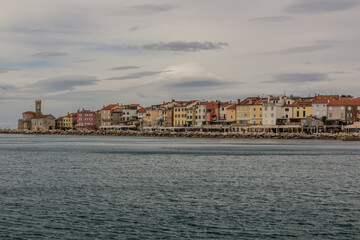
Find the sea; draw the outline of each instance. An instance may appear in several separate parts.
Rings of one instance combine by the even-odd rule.
[[[169,138],[101,136],[11,135],[0,135],[0,239],[360,239],[360,142],[329,141],[325,140],[225,139]]]

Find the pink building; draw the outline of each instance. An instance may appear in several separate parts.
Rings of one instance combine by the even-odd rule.
[[[95,130],[95,112],[88,110],[84,110],[84,109],[81,111],[78,110],[77,115],[77,121],[76,130]]]

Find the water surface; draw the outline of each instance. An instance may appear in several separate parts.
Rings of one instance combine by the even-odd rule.
[[[50,239],[181,239],[185,238],[198,239],[352,239],[360,239],[360,142],[313,140],[201,139],[133,137],[0,135],[0,239]]]

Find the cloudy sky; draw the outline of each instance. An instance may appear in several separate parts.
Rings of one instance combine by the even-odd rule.
[[[359,52],[360,40],[360,0],[146,0],[63,0],[59,1],[39,0],[2,0],[0,10],[0,127],[16,127],[16,122],[23,112],[34,108],[34,99],[43,99],[43,113],[51,113],[57,117],[84,107],[96,110],[109,103],[138,103],[145,106],[173,99],[212,99],[233,100],[253,95],[282,94],[307,95],[317,93],[329,94],[342,93],[360,96],[360,56]]]

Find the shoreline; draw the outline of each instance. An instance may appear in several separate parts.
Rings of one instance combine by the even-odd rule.
[[[35,135],[61,135],[106,136],[128,136],[151,137],[162,137],[185,138],[223,138],[256,139],[302,139],[325,140],[333,140],[356,141],[360,141],[360,133],[346,133],[342,132],[338,133],[314,133],[310,134],[304,133],[267,133],[245,132],[202,132],[198,131],[192,132],[146,131],[122,130],[111,131],[107,130],[93,131],[81,131],[69,130],[65,131],[61,130],[43,131],[28,131],[9,129],[0,129],[0,134],[12,134]]]

